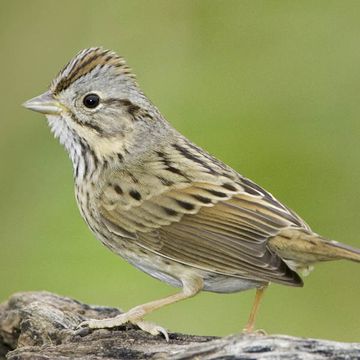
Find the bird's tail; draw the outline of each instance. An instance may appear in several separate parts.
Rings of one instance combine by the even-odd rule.
[[[276,236],[269,241],[270,247],[278,253],[282,258],[303,264],[312,264],[321,261],[326,261],[343,259],[360,262],[360,249],[355,248],[338,242],[326,239],[314,233],[311,233],[306,230],[302,229],[289,228],[282,231]]]
[[[327,252],[330,256],[329,260],[344,259],[353,261],[358,262],[360,262],[360,249],[355,248],[345,244],[335,241],[331,241],[324,239],[320,237],[321,245]]]

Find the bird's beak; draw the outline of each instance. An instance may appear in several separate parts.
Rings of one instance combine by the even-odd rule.
[[[47,92],[46,92],[23,103],[23,106],[28,109],[45,114],[50,115],[55,115],[60,114],[62,109],[61,108],[60,104],[52,95],[48,90]]]

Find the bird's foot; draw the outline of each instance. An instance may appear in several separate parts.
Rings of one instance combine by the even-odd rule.
[[[152,335],[157,335],[162,334],[168,343],[169,339],[169,336],[166,329],[151,322],[145,321],[142,319],[133,315],[131,311],[121,314],[113,318],[99,319],[91,319],[84,321],[77,326],[77,329],[81,331],[86,328],[93,329],[113,328],[129,323],[134,324],[142,330]]]
[[[245,327],[242,332],[242,334],[247,335],[264,336],[268,335],[267,334],[267,332],[265,330],[261,329],[254,330],[253,328]]]

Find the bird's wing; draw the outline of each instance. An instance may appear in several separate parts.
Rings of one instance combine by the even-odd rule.
[[[113,174],[111,181],[101,194],[101,219],[111,232],[135,242],[140,246],[161,256],[198,268],[217,273],[249,279],[275,282],[298,286],[303,283],[297,274],[288,268],[281,258],[267,247],[267,241],[283,229],[291,227],[308,228],[299,217],[281,204],[271,195],[249,180],[242,177],[221,163],[211,164],[207,170],[207,161],[202,164],[192,159],[192,166],[185,169],[184,164],[189,165],[188,159],[171,161],[166,157],[167,161],[158,162],[158,172],[154,172],[154,162],[151,167],[151,173],[146,167],[126,175],[124,171]],[[171,172],[173,176],[165,176],[164,172]]]

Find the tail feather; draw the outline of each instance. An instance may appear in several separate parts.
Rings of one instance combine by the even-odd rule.
[[[317,262],[343,259],[360,262],[360,249],[355,248],[338,242],[326,239],[314,233],[311,233],[304,229],[289,228],[282,231],[276,236],[269,240],[269,246],[284,259],[296,262],[303,265],[309,265]]]
[[[360,262],[360,249],[352,247],[348,245],[335,241],[330,241],[323,239],[323,240],[327,247],[335,249],[335,255],[337,256],[336,258],[343,259],[352,260],[350,261]]]

